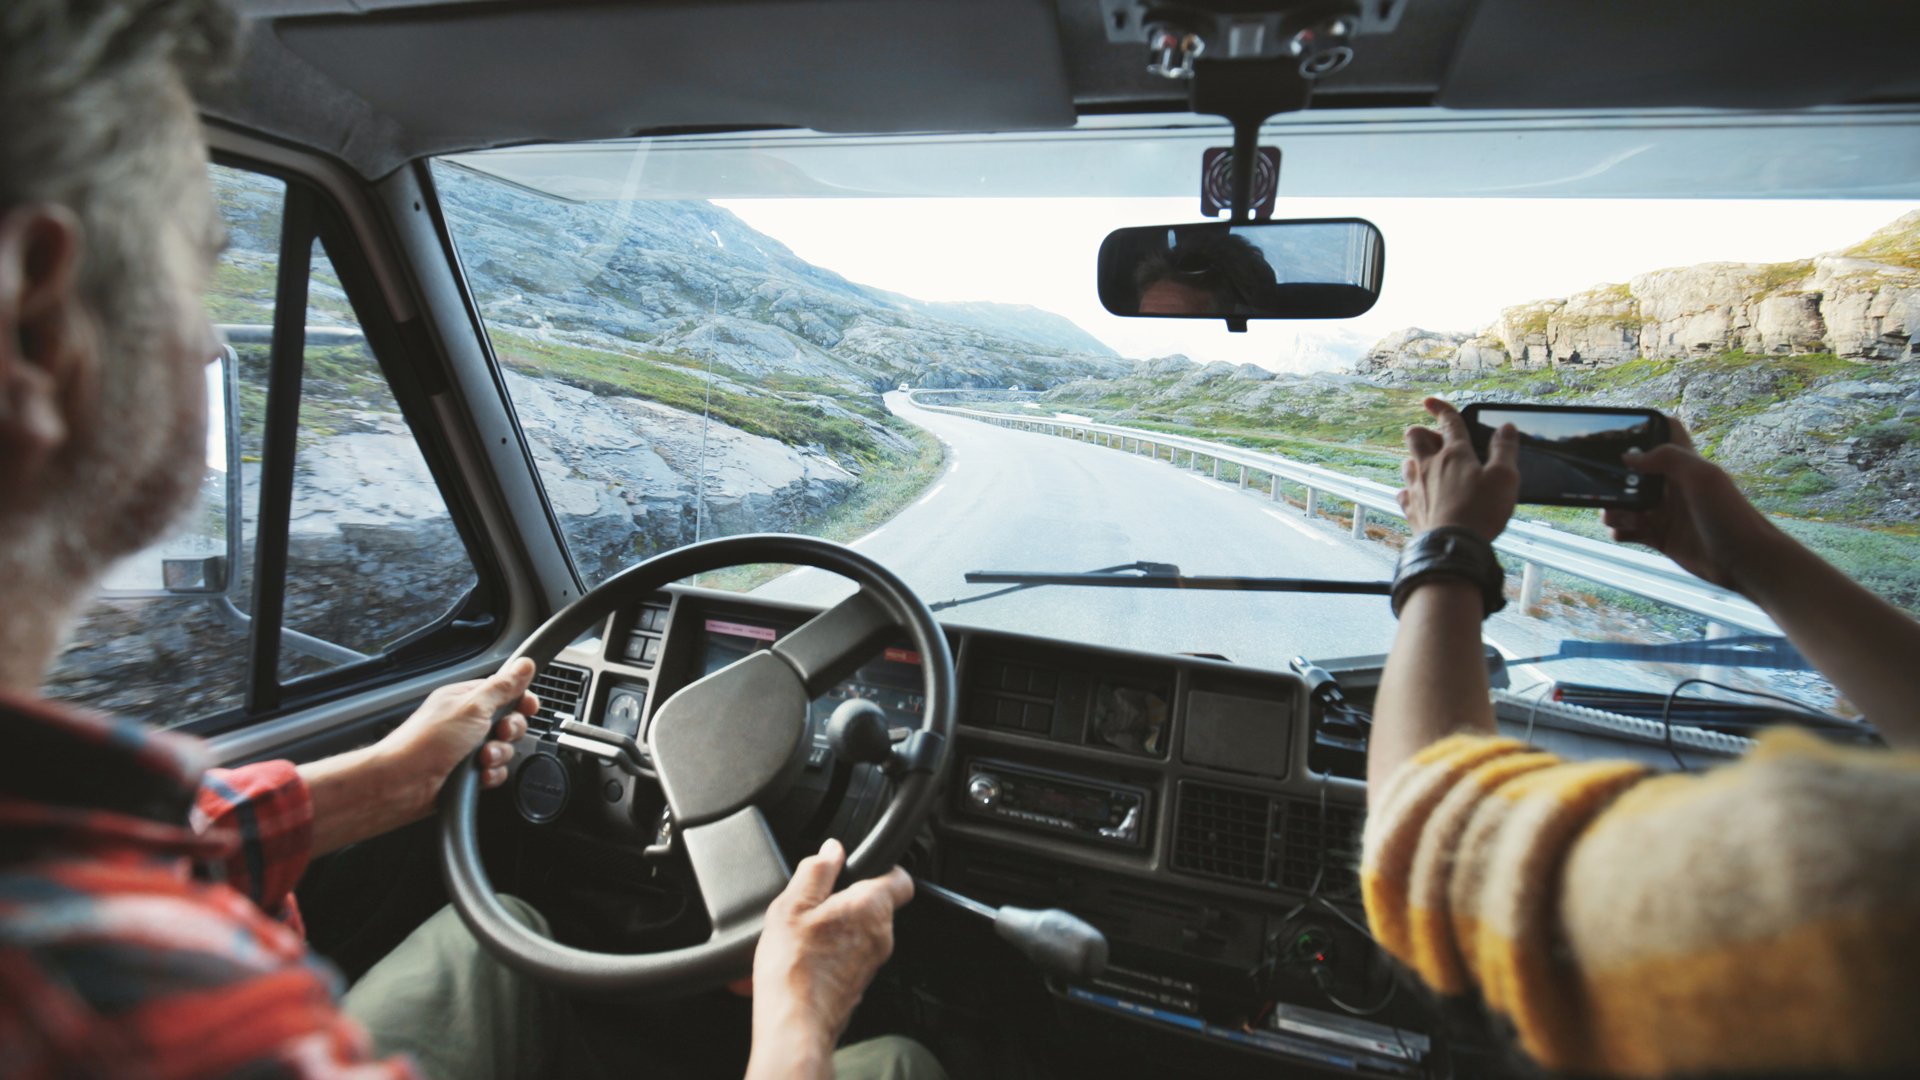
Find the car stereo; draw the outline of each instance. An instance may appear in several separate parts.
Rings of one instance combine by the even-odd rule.
[[[1142,847],[1147,833],[1148,793],[1145,789],[983,758],[968,760],[959,794],[960,810],[969,815],[1040,830],[1093,844],[1123,847]]]

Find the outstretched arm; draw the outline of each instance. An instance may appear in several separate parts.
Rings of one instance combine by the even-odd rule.
[[[1697,576],[1747,596],[1772,618],[1791,641],[1853,704],[1871,718],[1891,746],[1920,748],[1920,717],[1914,712],[1920,693],[1920,622],[1843,574],[1781,530],[1744,497],[1727,473],[1698,455],[1682,422],[1669,418],[1674,442],[1629,459],[1639,471],[1666,477],[1666,493],[1660,507],[1645,511],[1607,510],[1602,516],[1617,541],[1642,543],[1659,550]]]
[[[1495,728],[1482,652],[1483,599],[1471,582],[1443,578],[1420,585],[1406,599],[1376,699],[1368,760],[1369,799],[1377,799],[1387,780],[1411,756],[1448,735],[1465,732],[1492,733]],[[1415,534],[1443,526],[1461,526],[1490,541],[1504,529],[1513,509],[1518,487],[1518,436],[1509,424],[1496,434],[1487,463],[1481,464],[1472,446],[1464,419],[1449,403],[1430,397],[1424,404],[1439,424],[1437,428],[1412,427],[1405,434],[1410,456],[1402,467],[1406,484],[1398,499]]]

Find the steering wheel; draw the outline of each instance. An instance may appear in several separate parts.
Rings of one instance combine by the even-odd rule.
[[[791,875],[761,807],[773,805],[801,771],[808,751],[809,705],[904,631],[920,655],[926,708],[920,726],[887,757],[895,785],[890,803],[848,859],[843,881],[875,876],[895,864],[924,821],[949,761],[959,693],[947,637],[925,604],[897,576],[867,556],[837,543],[798,535],[748,534],[688,545],[641,562],[592,589],[539,627],[515,652],[542,666],[615,611],[636,606],[666,585],[702,573],[748,564],[800,564],[836,573],[858,584],[858,591],[763,649],[684,687],[657,708],[650,729],[652,762],[711,922],[713,934],[701,944],[650,954],[603,954],[560,944],[515,921],[497,898],[480,859],[476,825],[480,770],[477,760],[456,768],[440,792],[440,862],[452,903],[475,937],[503,962],[534,979],[571,991],[638,994],[692,992],[737,977],[749,967],[768,905]],[[520,747],[524,754],[541,736],[531,731]]]

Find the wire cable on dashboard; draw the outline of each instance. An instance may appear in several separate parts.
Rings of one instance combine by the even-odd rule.
[[[1867,739],[1884,747],[1886,742],[1870,724],[1851,722],[1816,709],[1794,699],[1773,693],[1736,687],[1704,678],[1695,677],[1679,681],[1666,696],[1660,717],[1664,744],[1680,771],[1687,772],[1693,771],[1680,756],[1673,736],[1674,728],[1671,713],[1681,691],[1689,685],[1703,685],[1731,693],[1771,701],[1785,706],[1804,726],[1817,731],[1836,731]],[[1753,729],[1777,726],[1778,720],[1723,720],[1712,722],[1720,726],[1732,726]]]
[[[1529,707],[1524,742],[1530,750],[1533,746],[1533,738],[1539,706],[1547,695],[1554,690],[1557,684],[1552,680],[1546,680],[1540,691],[1535,694]]]

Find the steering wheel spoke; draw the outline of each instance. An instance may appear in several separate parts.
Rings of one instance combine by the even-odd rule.
[[[763,813],[751,806],[716,821],[683,829],[678,836],[689,858],[716,936],[759,918],[773,898],[785,887],[791,872]]]
[[[852,595],[803,624],[775,644],[772,648],[798,670],[810,700],[827,692],[866,661],[900,631],[901,622],[872,590],[863,587]]]

